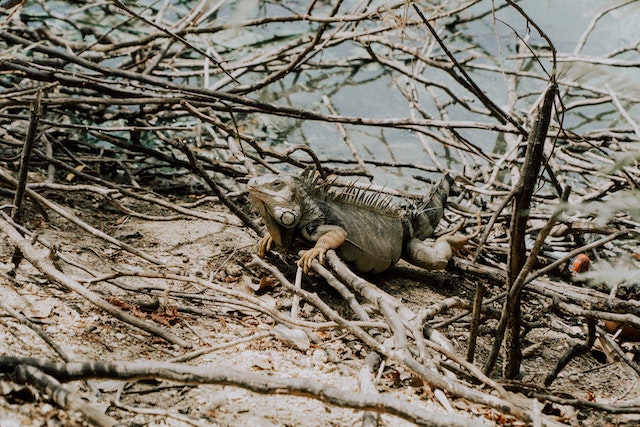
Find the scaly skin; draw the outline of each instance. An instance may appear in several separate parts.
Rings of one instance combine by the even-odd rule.
[[[271,174],[251,179],[248,184],[250,196],[264,220],[269,234],[260,243],[258,255],[262,257],[274,246],[279,250],[292,251],[297,240],[302,240],[314,245],[311,249],[305,251],[297,263],[307,272],[315,258],[322,262],[328,249],[335,249],[339,256],[357,270],[363,272],[382,272],[393,266],[401,257],[414,264],[431,270],[445,268],[453,253],[458,250],[471,238],[449,235],[442,236],[431,246],[422,241],[432,234],[442,216],[452,180],[448,175],[444,177],[421,206],[412,209],[408,212],[388,206],[384,203],[366,202],[358,195],[351,197],[338,196],[318,188],[309,178]]]

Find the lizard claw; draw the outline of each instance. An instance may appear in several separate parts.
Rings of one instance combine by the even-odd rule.
[[[313,261],[316,259],[322,264],[324,261],[324,257],[327,249],[315,247],[308,250],[303,252],[303,253],[298,261],[298,265],[303,268],[304,273],[308,274],[311,267]]]
[[[268,236],[263,237],[259,245],[258,254],[259,258],[264,258],[266,254],[266,253],[270,251],[272,246],[273,246],[273,239],[270,235],[266,235]]]
[[[447,240],[453,252],[456,256],[461,257],[465,255],[465,251],[466,253],[470,250],[464,246],[470,241],[473,236],[450,236]]]
[[[453,235],[461,229],[464,224],[463,222],[452,232],[442,236],[436,240],[436,244],[440,242],[446,242],[450,246],[451,250],[456,256],[461,257],[465,255],[465,253],[471,253],[471,251],[467,248],[465,246],[468,242],[479,235],[482,225],[480,212],[478,210],[477,214],[478,228],[473,234],[464,236],[462,235]]]

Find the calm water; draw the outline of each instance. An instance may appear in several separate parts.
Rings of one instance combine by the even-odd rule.
[[[392,69],[370,61],[368,54],[360,43],[347,41],[329,47],[311,59],[312,66],[289,75],[277,83],[248,95],[265,101],[329,113],[322,99],[325,95],[340,115],[378,119],[403,119],[411,116],[410,104],[397,86],[405,88],[411,81]],[[511,8],[497,11],[495,22],[491,12],[479,20],[447,27],[454,19],[439,20],[437,24],[443,38],[459,60],[469,60],[467,70],[484,92],[500,107],[507,104],[510,91],[505,76],[496,68],[515,69],[517,62],[515,46],[518,41],[512,30],[500,21],[507,22],[536,49],[547,45],[534,31],[528,32],[525,20]],[[414,131],[379,127],[344,125],[345,130],[362,158],[390,162],[418,164],[428,168],[435,166],[423,144],[428,144],[445,168],[461,169],[465,165],[483,165],[482,157],[450,149],[428,136],[422,141]],[[308,144],[324,160],[354,161],[335,124],[259,114],[240,116],[246,131],[268,145],[283,147],[293,144]],[[621,1],[589,0],[526,0],[518,3],[547,34],[560,54],[571,54],[593,17],[600,11]],[[318,25],[303,22],[269,24],[259,27],[230,29],[213,34],[188,37],[191,42],[200,47],[212,45],[223,58],[234,61],[270,51],[295,39]],[[627,68],[561,62],[561,77],[591,86],[604,93],[610,89],[618,93],[631,115],[640,119],[639,67]],[[599,21],[582,50],[583,55],[602,56],[619,48],[632,45],[640,40],[640,1],[611,12]],[[217,14],[215,23],[241,22],[246,19],[270,16],[285,16],[306,11],[309,1],[266,2],[257,0],[227,1]],[[420,107],[435,120],[442,118],[433,100],[433,95],[446,104],[451,97],[437,85],[446,86],[453,93],[477,108],[483,109],[478,100],[443,71],[428,67],[421,75],[433,83],[429,88],[418,82],[415,88]],[[579,132],[625,125],[619,114],[610,104],[573,109],[564,118],[564,127]],[[526,71],[532,76],[520,79],[516,91],[520,95],[515,109],[520,116],[526,113],[545,87],[545,77],[539,64],[529,61]],[[396,168],[376,168],[371,166],[379,184],[415,190],[421,185],[406,174],[437,175],[423,170]],[[500,151],[502,134],[469,129],[457,129],[462,136],[485,152]],[[495,119],[453,103],[445,108],[449,120],[497,123]],[[424,27],[380,34],[386,38],[418,48],[426,40]],[[89,8],[77,18],[106,31],[122,21],[122,16],[103,16],[97,8]],[[195,1],[173,1],[163,14],[166,22],[176,22],[195,6]],[[490,11],[493,2],[486,0],[460,13],[460,20]],[[76,10],[78,6],[64,2],[47,2],[48,7],[64,15]],[[134,38],[154,30],[139,25],[121,36]],[[241,83],[250,83],[264,77],[264,70],[240,76]],[[411,68],[411,57],[394,52],[394,58],[400,65]],[[579,90],[571,89],[563,101],[568,104],[584,96]],[[363,10],[359,2],[346,1],[340,10]],[[326,15],[331,3],[318,1],[316,15]],[[637,50],[615,58],[639,62]],[[72,31],[64,21],[54,20],[51,28]],[[136,4],[139,10],[144,5],[157,9],[161,3],[147,0]],[[24,10],[35,15],[42,11],[38,5],[27,5]],[[371,22],[357,27],[358,31],[375,28],[381,22]],[[183,81],[202,86],[203,78],[196,76]],[[440,137],[451,139],[450,135],[439,129],[431,130]],[[375,44],[373,49],[382,54],[388,53],[384,47]],[[548,59],[541,59],[548,72],[551,67]],[[112,58],[110,65],[127,58]],[[436,47],[432,53],[439,56],[443,53]],[[215,84],[217,77],[212,77],[210,84]]]

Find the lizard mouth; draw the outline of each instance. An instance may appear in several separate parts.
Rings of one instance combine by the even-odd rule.
[[[271,200],[275,202],[283,199],[276,194],[275,194],[258,186],[255,186],[248,183],[249,195],[251,198],[256,199],[267,202]]]
[[[259,187],[251,183],[251,181],[247,184],[248,190],[249,188],[250,195],[255,194],[259,194],[263,193]]]
[[[258,188],[257,187],[249,186],[249,198],[255,201],[258,200],[258,201],[265,202],[267,199],[269,195]]]

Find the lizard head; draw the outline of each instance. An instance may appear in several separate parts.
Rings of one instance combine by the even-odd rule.
[[[272,220],[276,222],[282,227],[289,228],[296,226],[300,220],[302,207],[299,198],[297,183],[293,177],[285,175],[270,174],[252,178],[248,183],[250,197],[257,206],[265,221]]]

